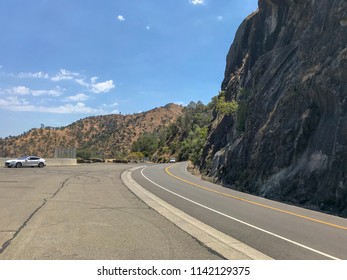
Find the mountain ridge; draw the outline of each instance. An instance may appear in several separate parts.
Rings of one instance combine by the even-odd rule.
[[[130,152],[132,143],[144,132],[155,132],[175,121],[177,117],[182,114],[183,106],[171,103],[164,106],[155,108],[145,112],[126,115],[114,114],[88,117],[74,122],[66,126],[58,128],[49,127],[33,128],[26,132],[18,136],[13,136],[0,139],[0,157],[12,157],[27,154],[35,154],[44,157],[53,157],[55,148],[67,148],[76,147],[77,151],[97,157],[108,158],[122,157]]]

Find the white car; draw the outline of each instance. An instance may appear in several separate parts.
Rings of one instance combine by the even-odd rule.
[[[42,168],[42,167],[46,166],[46,161],[42,158],[35,156],[24,156],[22,157],[21,157],[14,159],[7,160],[5,163],[5,166],[10,168],[13,167],[19,168],[22,167],[38,167]]]
[[[175,163],[176,161],[176,159],[175,158],[171,158],[169,161],[169,163]]]

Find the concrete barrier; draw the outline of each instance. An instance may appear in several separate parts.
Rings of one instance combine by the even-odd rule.
[[[70,165],[77,165],[77,159],[65,158],[49,158],[45,160],[47,161],[46,162],[47,166],[60,166],[65,165],[63,166]]]
[[[66,166],[77,165],[77,159],[65,158],[45,158],[47,166]],[[3,166],[5,165],[5,161],[11,158],[0,158],[0,165]]]

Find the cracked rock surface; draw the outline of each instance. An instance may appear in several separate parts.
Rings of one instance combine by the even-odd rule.
[[[237,100],[241,105],[236,116],[216,116],[211,127],[207,145],[204,150],[201,168],[218,181],[232,188],[273,199],[324,211],[347,217],[347,16],[347,2],[343,0],[259,0],[259,9],[245,20],[239,28],[227,57],[225,76],[222,85],[227,100]]]

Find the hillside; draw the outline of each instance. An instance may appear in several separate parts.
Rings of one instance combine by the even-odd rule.
[[[76,147],[78,153],[87,154],[94,157],[110,158],[119,157],[125,155],[130,151],[132,143],[137,140],[140,135],[145,132],[155,132],[175,121],[182,113],[183,107],[175,104],[169,104],[163,107],[156,108],[146,112],[129,115],[123,115],[117,114],[89,117],[75,122],[65,127],[55,128],[48,127],[34,128],[19,136],[6,137],[0,140],[0,157],[11,157],[28,154],[33,154],[45,157],[53,157],[55,148],[65,148]]]
[[[210,127],[208,140],[203,152],[203,161],[200,166],[201,170],[218,181],[232,188],[273,199],[347,216],[347,47],[347,2],[343,0],[259,0],[259,9],[243,21],[237,32],[233,43],[228,54],[224,80],[221,87],[227,101],[237,101],[238,107],[236,114],[221,116],[216,114]]]

